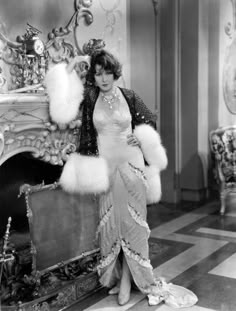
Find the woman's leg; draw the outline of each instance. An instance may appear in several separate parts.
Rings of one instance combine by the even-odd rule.
[[[123,253],[122,270],[122,275],[120,284],[120,288],[118,296],[118,302],[120,305],[124,305],[125,304],[129,301],[130,297],[131,285],[131,273],[128,266],[126,259],[124,254]]]

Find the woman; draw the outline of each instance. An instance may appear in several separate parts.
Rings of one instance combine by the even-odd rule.
[[[118,294],[118,304],[123,305],[129,301],[132,281],[141,292],[147,294],[149,299],[149,304],[156,304],[165,299],[169,296],[167,288],[163,287],[164,283],[160,280],[155,280],[149,258],[148,240],[150,231],[146,219],[147,209],[146,204],[159,201],[161,194],[160,178],[159,174],[167,165],[167,159],[165,150],[161,143],[159,135],[155,130],[155,117],[147,108],[139,97],[131,90],[117,87],[115,83],[121,75],[121,66],[118,60],[107,51],[101,50],[94,53],[91,57],[90,67],[87,76],[87,85],[82,102],[82,122],[78,154],[71,155],[65,165],[60,181],[63,188],[68,191],[83,193],[99,193],[99,206],[100,222],[98,226],[101,254],[101,261],[98,268],[101,284],[111,289],[108,294]],[[197,302],[194,293],[190,300],[184,302],[187,306]],[[70,74],[73,64],[66,67]]]

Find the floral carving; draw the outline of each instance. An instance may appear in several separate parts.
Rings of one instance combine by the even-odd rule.
[[[14,128],[13,126],[9,127],[5,127],[5,131],[0,134],[0,142],[3,141],[0,145],[2,152],[2,156],[7,157],[11,152],[26,151],[30,151],[34,157],[50,163],[54,165],[63,165],[67,159],[68,155],[76,150],[78,146],[78,134],[79,130],[80,122],[75,123],[68,128],[61,130],[54,124],[47,122],[39,129],[33,126],[29,129],[21,129],[20,131]]]
[[[102,2],[102,0],[100,0],[100,5],[103,10],[105,13],[106,19],[106,23],[104,31],[104,33],[109,33],[107,34],[113,35],[114,33],[116,23],[118,17],[119,19],[122,17],[122,13],[118,8],[120,4],[120,0],[115,1],[115,2],[111,8],[106,8]]]

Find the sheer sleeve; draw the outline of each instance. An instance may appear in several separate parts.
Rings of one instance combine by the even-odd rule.
[[[156,129],[156,117],[146,106],[141,98],[133,91],[128,89],[122,88],[121,87],[121,91],[126,99],[129,106],[132,117],[132,127],[133,129],[138,125],[145,123],[150,125]]]
[[[133,121],[135,126],[141,124],[145,123],[150,125],[156,129],[156,122],[157,118],[156,117],[147,107],[144,103],[142,99],[134,92],[134,110]]]

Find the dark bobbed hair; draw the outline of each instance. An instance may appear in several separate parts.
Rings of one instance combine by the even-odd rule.
[[[122,74],[122,66],[115,56],[113,55],[109,52],[103,49],[102,49],[95,52],[91,55],[90,64],[86,77],[88,83],[94,85],[95,81],[94,74],[95,76],[96,71],[95,69],[96,65],[100,65],[105,71],[109,71],[113,74],[114,78],[114,80],[118,80],[119,78]]]

